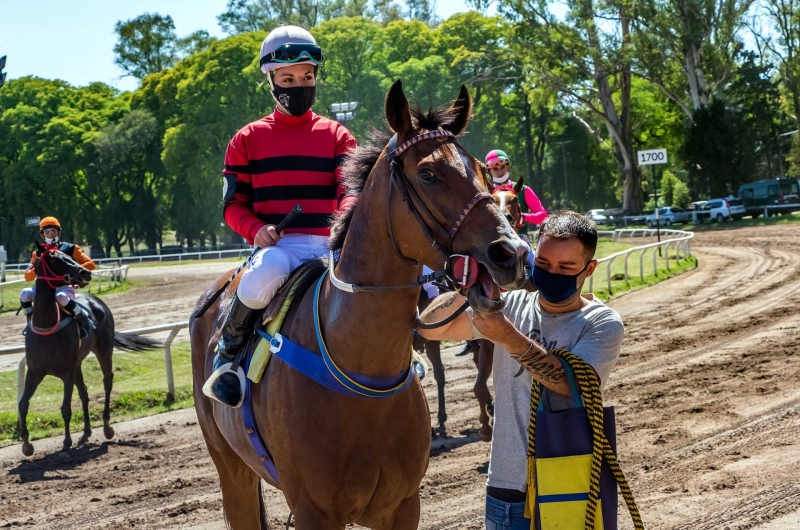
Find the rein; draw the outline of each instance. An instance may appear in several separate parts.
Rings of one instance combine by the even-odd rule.
[[[42,245],[46,248],[39,258],[43,274],[37,274],[37,278],[45,281],[49,287],[56,289],[62,285],[53,285],[52,281],[61,282],[65,282],[65,285],[71,285],[71,279],[69,274],[61,275],[55,275],[47,264],[44,258],[52,252],[58,252],[58,247],[47,245]]]

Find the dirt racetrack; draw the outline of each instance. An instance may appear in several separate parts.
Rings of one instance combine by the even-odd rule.
[[[794,225],[699,232],[692,249],[701,261],[698,269],[648,289],[621,296],[610,303],[624,317],[626,336],[621,359],[607,387],[606,402],[617,407],[620,456],[648,529],[783,530],[800,528],[800,332],[800,227]],[[76,450],[71,461],[60,461],[55,454],[61,439],[36,442],[37,453],[30,459],[23,458],[18,445],[0,450],[0,527],[101,529],[110,528],[224,529],[215,471],[209,459],[192,409],[117,425],[117,438],[102,444],[96,431],[93,443]],[[475,371],[470,363],[446,352],[449,437],[436,439],[423,489],[421,529],[483,528],[483,492],[490,445],[477,441],[477,409],[471,393]],[[153,304],[166,304],[185,317],[208,274],[199,274],[183,284],[181,299],[166,300],[163,289],[151,292]],[[271,526],[281,528],[288,512],[280,492],[265,488]],[[140,293],[136,307],[122,308],[124,294],[111,306],[117,311],[143,316],[161,306],[143,307]],[[435,413],[435,384],[431,376],[424,382]],[[625,512],[620,512],[621,528],[631,528]]]

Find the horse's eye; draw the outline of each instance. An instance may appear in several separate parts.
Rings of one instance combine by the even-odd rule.
[[[425,183],[431,183],[435,181],[436,177],[434,173],[428,170],[422,170],[419,175],[421,180]]]

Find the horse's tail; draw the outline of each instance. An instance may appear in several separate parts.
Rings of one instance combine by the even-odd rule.
[[[114,337],[114,346],[118,349],[125,351],[134,352],[163,347],[163,345],[160,341],[139,335],[129,333],[115,332]]]

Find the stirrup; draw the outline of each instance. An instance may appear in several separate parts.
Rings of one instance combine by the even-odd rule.
[[[412,363],[412,367],[416,372],[421,382],[423,380],[429,369],[428,364],[420,354],[415,351],[412,352],[413,358]]]
[[[246,378],[244,370],[242,366],[238,366],[235,372],[232,368],[233,362],[227,362],[214,371],[212,375],[208,379],[202,388],[203,394],[211,399],[233,408],[240,408],[243,401],[246,389]],[[230,373],[238,378],[240,385],[240,397],[238,402],[234,405],[221,401],[219,397],[214,394],[213,389],[214,384],[224,373]]]

